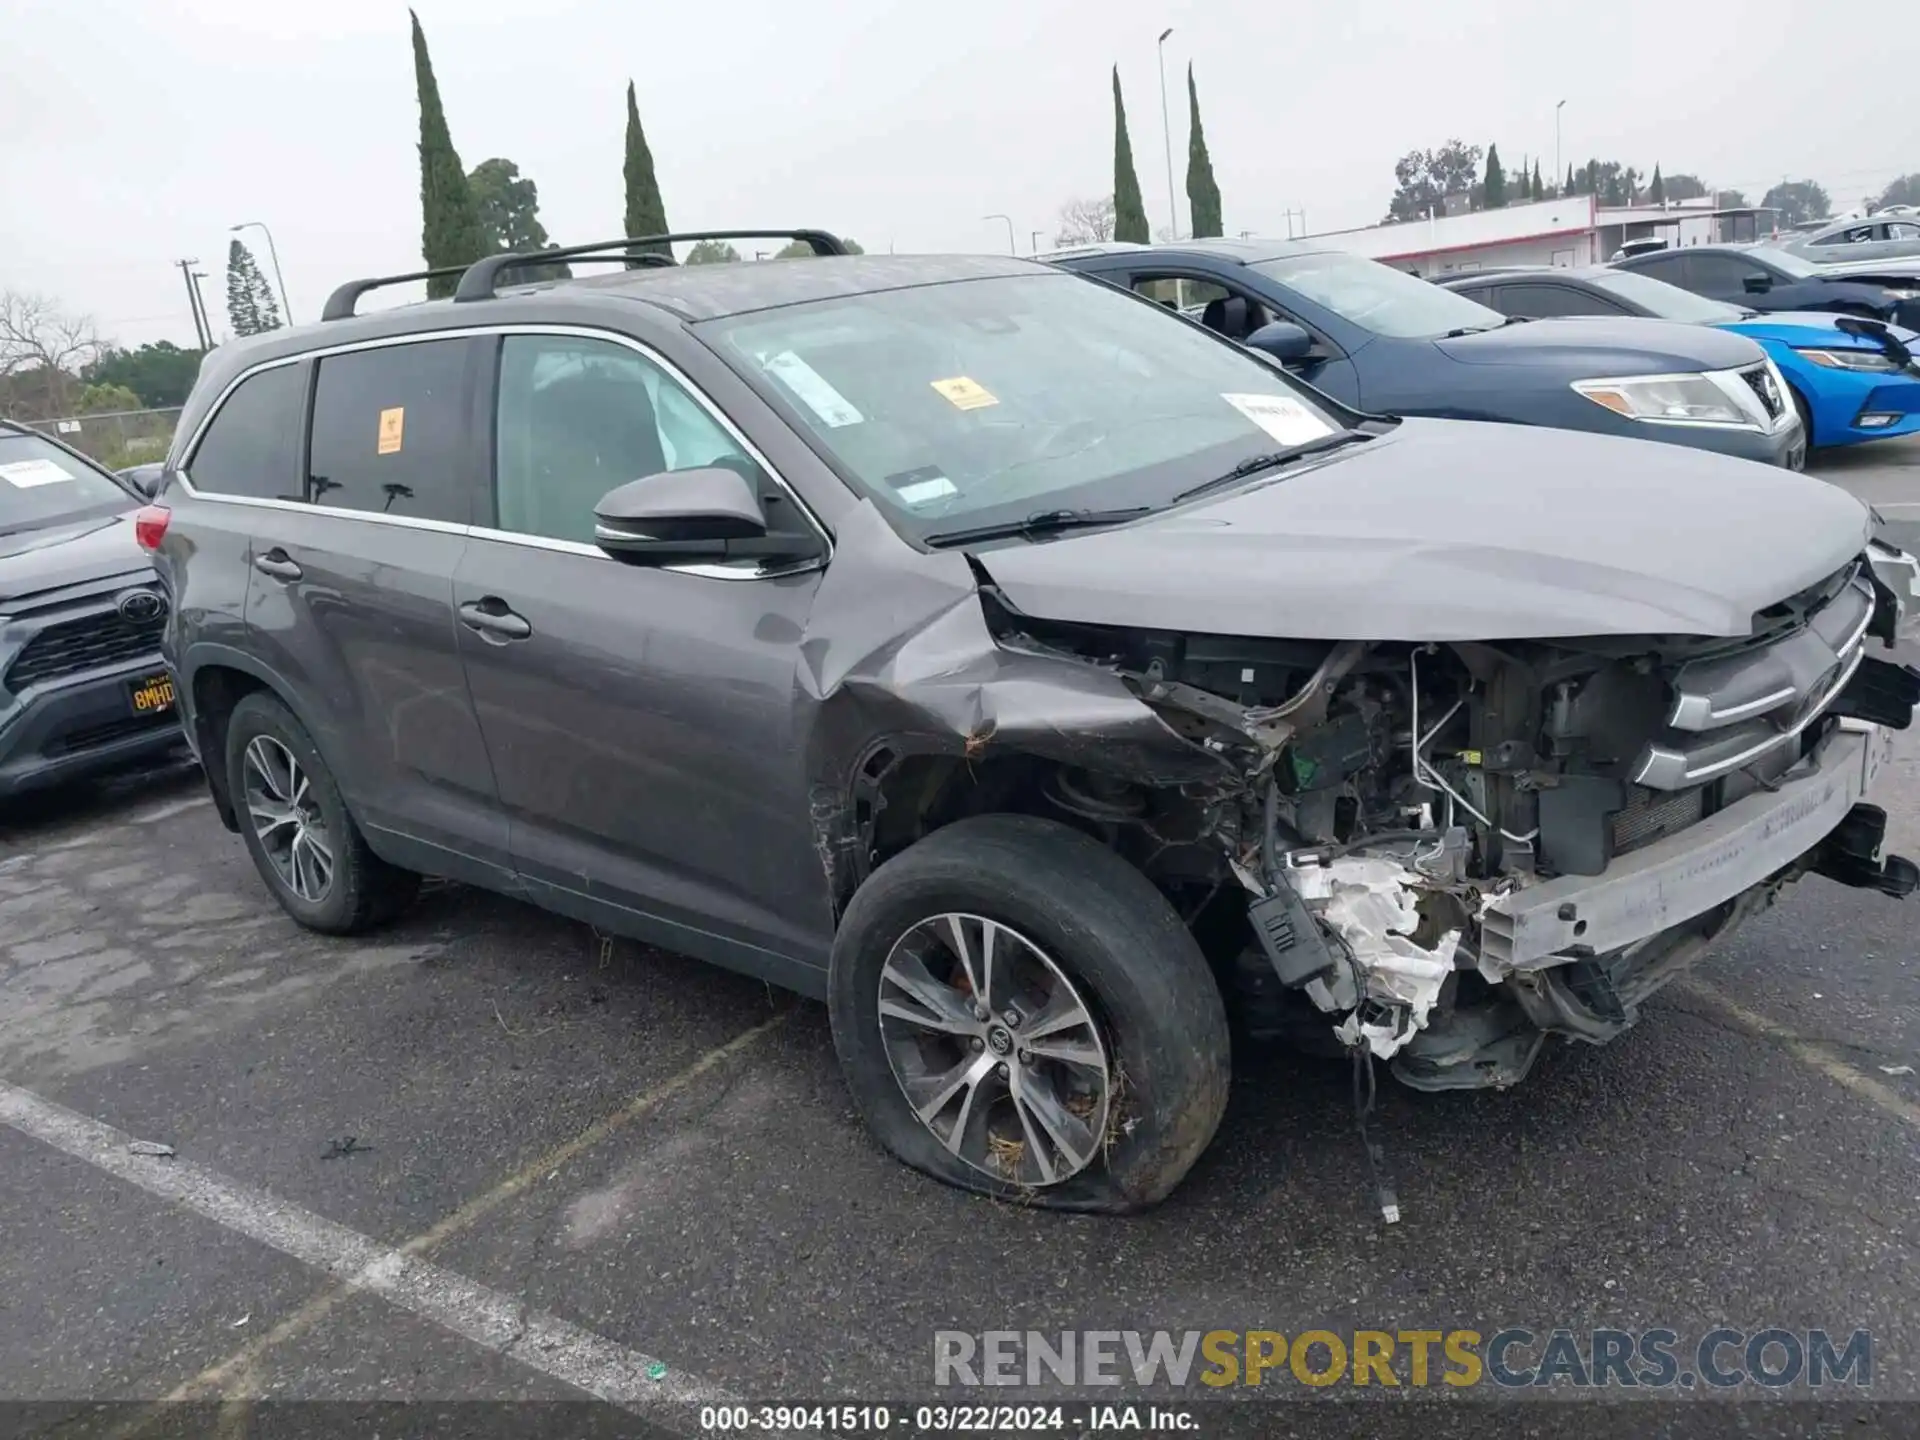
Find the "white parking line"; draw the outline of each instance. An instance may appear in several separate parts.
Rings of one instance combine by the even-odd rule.
[[[18,1088],[0,1083],[0,1123],[325,1273],[347,1288],[370,1292],[457,1335],[667,1428],[697,1434],[697,1405],[735,1402],[722,1388],[548,1313],[530,1310],[523,1301],[427,1261],[406,1254],[273,1195],[238,1182],[188,1159],[138,1156],[129,1149],[134,1137]]]
[[[160,805],[132,816],[126,823],[133,824],[145,824],[154,823],[205,806],[211,805],[212,801],[210,796],[202,794]]]

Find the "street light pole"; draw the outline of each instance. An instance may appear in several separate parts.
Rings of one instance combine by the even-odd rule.
[[[1040,230],[1035,230],[1031,232],[1031,245],[1033,254],[1037,255],[1039,239],[1044,232]]]
[[[995,213],[981,217],[983,221],[1000,220],[1004,222],[1007,228],[1010,255],[1017,255],[1017,244],[1012,220],[1008,215]]]
[[[1169,196],[1170,240],[1177,240],[1179,236],[1176,195],[1174,190],[1170,124],[1164,64],[1164,43],[1174,30],[1169,27],[1160,34],[1157,43],[1160,87],[1163,113],[1163,140],[1165,151],[1167,180]]]
[[[1556,185],[1560,184],[1563,173],[1562,166],[1561,141],[1561,112],[1566,102],[1564,99],[1557,102],[1555,109],[1555,151],[1556,163],[1555,167]]]
[[[248,228],[260,228],[266,237],[270,258],[279,290],[283,310],[288,326],[294,323],[274,240],[270,230],[264,222],[245,222],[230,227],[230,233],[236,233]]]

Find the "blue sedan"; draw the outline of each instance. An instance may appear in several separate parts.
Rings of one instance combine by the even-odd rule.
[[[1528,268],[1474,271],[1444,279],[1441,284],[1507,315],[1529,318],[1630,315],[1710,325],[1749,336],[1766,350],[1789,385],[1812,446],[1836,446],[1920,432],[1920,333],[1852,315],[1792,311],[1764,314],[1700,296],[1643,274],[1601,266],[1568,269]]]

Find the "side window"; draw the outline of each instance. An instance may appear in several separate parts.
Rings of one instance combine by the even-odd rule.
[[[1137,292],[1180,310],[1216,332],[1236,341],[1244,341],[1253,331],[1273,318],[1259,301],[1226,288],[1214,281],[1176,276],[1135,276],[1133,287]]]
[[[1653,254],[1632,264],[1628,268],[1675,285],[1683,285],[1682,256],[1676,253]]]
[[[496,430],[497,526],[505,531],[592,544],[595,506],[607,492],[627,482],[664,471],[719,466],[744,470],[768,497],[770,491],[758,466],[685,388],[638,352],[615,342],[572,336],[510,335],[502,343]]]
[[[1920,225],[1898,222],[1893,222],[1886,225],[1887,238],[1894,240],[1909,241],[1920,239]]]
[[[1728,255],[1697,255],[1686,257],[1687,288],[1708,296],[1733,298],[1745,295],[1745,281],[1748,276],[1764,273],[1757,264]]]
[[[1495,307],[1507,315],[1534,318],[1609,315],[1622,313],[1616,307],[1585,292],[1568,286],[1536,284],[1519,284],[1501,286],[1499,304]]]
[[[308,468],[309,499],[325,506],[466,524],[472,517],[470,485],[475,455],[464,419],[463,395],[473,342],[461,339],[402,344],[326,357],[319,361]]]
[[[303,499],[298,455],[305,395],[306,365],[293,363],[262,371],[243,381],[221,405],[187,465],[188,478],[195,489],[209,494],[298,501]]]

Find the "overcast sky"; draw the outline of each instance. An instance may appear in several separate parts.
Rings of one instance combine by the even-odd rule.
[[[1193,62],[1228,232],[1285,234],[1292,209],[1315,231],[1373,223],[1385,212],[1397,156],[1453,137],[1498,144],[1505,163],[1555,155],[1554,102],[1565,98],[1561,167],[1593,157],[1693,173],[1754,198],[1782,177],[1819,179],[1842,208],[1920,162],[1912,78],[1861,57],[1860,44],[1911,29],[1912,0],[1753,0],[1737,6],[1634,0],[1545,5],[1536,0],[1340,0],[972,0],[967,5],[793,0],[419,0],[452,135],[465,166],[502,154],[538,183],[543,223],[559,243],[609,238],[620,231],[624,85],[633,78],[671,222],[682,230],[791,224],[830,227],[875,250],[1004,249],[1009,213],[1023,254],[1037,228],[1047,242],[1063,200],[1111,190],[1110,64],[1120,68],[1139,178],[1154,227],[1166,225],[1169,197],[1154,39],[1164,27],[1181,226],[1185,226],[1186,66]],[[227,226],[257,218],[273,226],[296,319],[311,319],[335,282],[419,264],[418,120],[404,4],[358,0],[6,0],[0,55],[0,286],[50,294],[122,343],[193,337],[177,258],[200,259],[217,331],[223,331]],[[1811,43],[1840,25],[1845,43]]]

